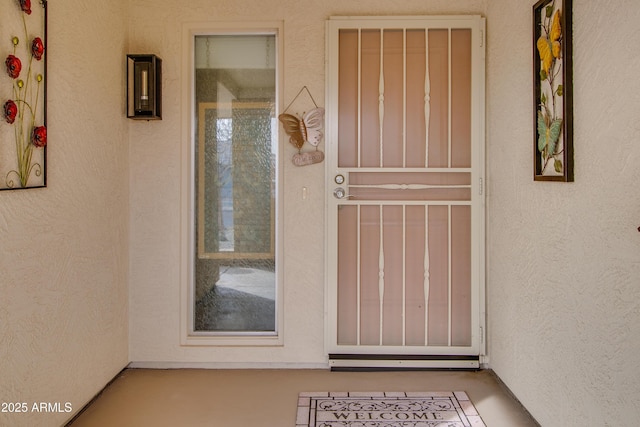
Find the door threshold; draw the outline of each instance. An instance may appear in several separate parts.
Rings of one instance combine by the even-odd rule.
[[[480,369],[479,356],[446,356],[402,355],[377,355],[355,354],[329,354],[329,366],[332,371],[374,371],[387,370],[430,370],[445,369],[468,370],[476,370]]]

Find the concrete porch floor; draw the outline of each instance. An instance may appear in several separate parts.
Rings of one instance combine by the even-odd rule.
[[[122,372],[68,427],[139,427],[143,426],[174,427],[218,426],[223,427],[291,427],[295,425],[298,393],[313,391],[466,391],[487,427],[534,427],[538,425],[491,371],[423,371],[381,372],[332,372],[328,370],[212,370],[186,369],[162,370],[142,369],[128,369]]]

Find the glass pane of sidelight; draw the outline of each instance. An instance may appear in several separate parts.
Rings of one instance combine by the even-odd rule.
[[[194,332],[254,333],[274,333],[276,329],[275,218],[277,127],[275,118],[276,80],[275,35],[219,35],[195,36],[195,106],[197,126],[195,170],[195,232],[196,255],[195,259]]]

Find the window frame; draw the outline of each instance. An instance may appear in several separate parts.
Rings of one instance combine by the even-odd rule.
[[[276,158],[275,220],[276,311],[275,331],[263,332],[251,331],[247,332],[225,331],[194,331],[195,293],[195,258],[196,254],[195,239],[195,196],[197,189],[195,183],[195,152],[197,148],[197,131],[195,118],[198,113],[195,101],[195,40],[197,36],[220,35],[275,35],[276,44],[276,117],[282,109],[283,73],[283,21],[269,21],[267,22],[209,22],[184,24],[182,32],[182,62],[181,101],[182,120],[181,167],[181,252],[180,287],[181,291],[180,330],[181,346],[282,346],[284,342],[283,329],[284,312],[283,297],[283,223],[282,219],[283,205],[282,189],[283,181],[283,146],[280,142],[280,136],[277,130],[278,140]]]

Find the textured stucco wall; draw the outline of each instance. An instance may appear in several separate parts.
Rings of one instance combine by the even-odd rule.
[[[633,360],[640,350],[640,251],[638,182],[640,159],[638,56],[640,5],[631,0],[621,1],[574,0],[575,106],[576,183],[534,183],[532,179],[531,0],[456,1],[336,1],[318,2],[259,0],[178,3],[172,0],[144,1],[131,4],[130,51],[152,51],[164,59],[164,120],[156,123],[134,123],[131,127],[131,223],[130,358],[133,362],[278,363],[324,363],[323,338],[323,216],[324,167],[296,168],[285,160],[285,345],[281,348],[197,348],[180,346],[180,299],[181,57],[181,25],[186,22],[285,20],[285,103],[305,84],[322,106],[324,91],[324,21],[329,15],[483,13],[487,18],[488,33],[487,50],[488,294],[490,364],[544,426],[580,425],[585,418],[595,425],[634,425],[638,412],[640,374]],[[301,200],[302,187],[309,188],[309,199]]]
[[[123,113],[124,61],[126,33],[126,1],[90,2],[70,0],[49,2],[48,37],[46,49],[48,57],[48,188],[0,192],[0,402],[26,402],[30,413],[24,414],[0,413],[0,426],[61,426],[128,363],[128,178],[128,125]],[[61,403],[63,412],[67,401],[72,405],[72,413],[31,413],[33,402]]]
[[[284,21],[284,105],[290,102],[299,90],[306,85],[319,105],[324,105],[325,20],[331,15],[424,14],[483,14],[485,0],[374,0],[363,2],[355,0],[329,0],[324,2],[291,0],[192,1],[187,4],[173,0],[133,1],[131,12],[130,45],[139,51],[154,50],[163,58],[164,86],[163,119],[161,123],[141,123],[131,128],[132,211],[131,234],[131,310],[130,355],[132,362],[295,364],[320,365],[326,363],[324,344],[324,164],[299,168],[291,165],[290,158],[296,150],[285,142],[284,177],[284,346],[272,348],[242,348],[180,347],[180,244],[181,115],[182,23],[214,21]],[[308,188],[308,199],[302,200],[302,187]],[[136,141],[143,136],[153,142]]]
[[[574,54],[575,182],[571,184],[532,182],[532,57],[531,8],[533,0],[501,0],[488,2],[488,88],[487,95],[488,231],[488,296],[490,365],[543,426],[637,426],[640,413],[640,372],[637,361],[640,350],[640,233],[636,230],[640,223],[640,53],[640,3],[634,0],[574,0]]]
[[[329,15],[485,13],[488,27],[487,59],[488,271],[489,352],[491,365],[543,426],[598,425],[634,426],[640,413],[640,372],[635,361],[640,351],[640,226],[638,190],[640,163],[640,81],[640,29],[640,4],[632,0],[574,0],[576,183],[533,183],[531,175],[531,6],[532,0],[332,1],[327,2],[258,0],[217,2],[131,1],[130,12],[124,2],[50,2],[48,51],[49,149],[48,188],[0,194],[0,401],[72,402],[75,412],[128,362],[323,363],[323,216],[324,167],[297,168],[285,161],[285,345],[281,348],[187,348],[179,346],[181,126],[181,24],[196,21],[285,20],[285,102],[306,84],[320,104],[324,103],[324,21]],[[129,122],[123,118],[123,59],[126,52],[157,52],[164,60],[164,119],[160,122]],[[59,425],[71,414],[0,415],[1,426]],[[127,358],[127,312],[130,320],[130,352]],[[302,201],[301,187],[309,188],[309,199]],[[127,301],[128,262],[132,287]]]

